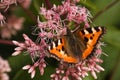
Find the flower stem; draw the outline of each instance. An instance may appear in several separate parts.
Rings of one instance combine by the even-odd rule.
[[[52,7],[52,3],[51,5],[50,0],[45,0],[45,3],[47,7],[47,9],[51,9]]]
[[[113,2],[108,5],[103,9],[101,10],[97,13],[96,14],[92,19],[92,21],[93,21],[102,14],[109,9],[119,2],[120,0],[114,0]]]
[[[15,45],[11,42],[13,41],[5,40],[1,40],[0,38],[0,44],[12,45]]]

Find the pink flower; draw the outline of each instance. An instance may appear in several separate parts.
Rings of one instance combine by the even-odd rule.
[[[21,5],[22,7],[28,9],[30,7],[31,1],[32,0],[17,0]]]
[[[60,18],[59,14],[52,10],[53,9],[49,10],[46,10],[46,8],[42,7],[40,9],[41,12],[39,13],[41,14],[48,20],[56,20],[56,21],[60,19]]]
[[[97,79],[97,77],[96,73],[99,73],[100,71],[104,71],[104,67],[103,69],[99,64],[99,63],[103,63],[104,62],[100,59],[100,55],[102,54],[100,54],[96,51],[95,50],[92,54],[94,55],[92,57],[91,55],[88,59],[80,61],[79,63],[71,65],[71,66],[67,63],[61,63],[59,64],[59,68],[57,68],[55,73],[53,74],[51,74],[51,78],[54,80],[56,79],[57,80],[66,80],[64,79],[68,80],[72,79],[77,80],[81,80],[87,76],[88,76],[88,72],[90,72],[92,76],[96,79]],[[97,45],[96,50],[101,49],[101,43],[100,43],[98,44]]]
[[[87,76],[88,76],[88,72],[91,72],[92,76],[96,79],[97,79],[96,71],[98,74],[100,71],[104,71],[104,69],[100,66],[97,64],[95,63],[99,63],[103,62],[99,59],[94,57],[91,58],[84,61],[79,62],[79,63],[72,66],[69,65],[65,63],[59,65],[64,67],[62,68],[58,68],[56,69],[56,73],[51,75],[51,77],[53,80],[57,79],[55,80],[61,80],[59,79],[66,80],[64,79],[70,80],[69,77],[71,77],[71,79],[78,80],[83,80],[81,79]]]
[[[60,25],[63,24],[61,22],[57,20],[56,22],[56,19],[55,20],[50,20],[45,22],[42,22],[39,20],[39,17],[38,17],[38,27],[36,28],[36,30],[39,30],[41,32],[37,33],[37,34],[40,38],[43,38],[45,41],[47,37],[48,39],[51,39],[55,37],[62,34],[62,35],[66,35],[64,33],[66,33],[66,29],[65,26]],[[63,32],[65,32],[63,33]]]
[[[59,68],[56,68],[56,73],[52,74],[51,74],[50,78],[51,76],[52,80],[61,80],[62,78],[61,74],[64,74],[64,70],[63,69],[64,65],[60,65]]]
[[[38,67],[39,67],[39,69],[42,76],[44,73],[44,69],[46,66],[45,59],[44,61],[45,56],[48,56],[46,55],[47,51],[46,45],[47,47],[47,45],[44,40],[41,39],[40,44],[38,45],[31,40],[27,35],[23,34],[23,36],[25,40],[25,42],[24,43],[20,43],[16,41],[13,41],[13,43],[17,46],[19,47],[15,48],[16,51],[11,55],[15,56],[19,54],[24,51],[28,51],[26,52],[30,54],[28,55],[30,55],[33,62],[33,65],[27,65],[23,67],[24,70],[28,70],[28,73],[31,73],[31,77],[32,79],[35,75],[35,71],[36,73],[35,68]],[[38,59],[37,60],[37,61],[34,60]]]
[[[21,53],[21,52],[26,50],[29,53],[32,59],[34,61],[35,58],[38,57],[42,53],[44,54],[45,53],[45,49],[47,45],[46,44],[42,39],[40,45],[38,45],[35,43],[27,35],[23,34],[23,37],[24,37],[25,41],[24,43],[20,43],[16,41],[13,41],[13,42],[16,46],[19,46],[17,48],[15,48],[16,51],[12,55],[15,56]],[[41,46],[40,45],[41,45]]]
[[[23,51],[28,49],[28,51],[33,52],[30,50],[32,45],[33,48],[33,46],[36,47],[36,44],[33,42],[32,41],[27,35],[23,34],[23,36],[25,40],[25,42],[24,43],[20,43],[16,41],[13,41],[13,43],[17,46],[19,47],[15,48],[16,52],[15,52],[11,55],[15,56],[19,54]],[[32,55],[32,54],[31,53],[31,55]]]
[[[102,60],[97,58],[98,57],[91,57],[93,58],[89,59],[87,64],[93,77],[96,79],[97,79],[96,71],[98,74],[100,71],[104,71],[104,69],[100,66],[97,64],[95,63],[99,63],[104,62]]]
[[[89,16],[86,8],[82,7],[84,8],[76,6],[75,6],[70,6],[70,8],[68,12],[68,16],[67,17],[69,21],[73,21],[79,24],[83,23],[81,22],[87,23],[88,22],[87,19],[88,21],[88,16]]]
[[[45,74],[44,73],[44,69],[46,66],[46,64],[44,58],[45,57],[41,58],[41,60],[39,62],[39,70],[41,75]]]
[[[14,15],[13,15],[9,17],[8,17],[7,21],[8,25],[7,25],[9,29],[10,29],[17,30],[15,31],[21,30],[23,23],[25,20],[23,17],[19,18]]]
[[[0,26],[3,26],[6,22],[5,23],[5,18],[0,12]]]
[[[4,9],[5,12],[9,7],[11,4],[16,4],[18,2],[15,0],[1,0],[0,5],[0,9]]]
[[[33,65],[26,65],[26,66],[22,68],[29,71],[27,72],[30,73],[32,79],[35,75],[35,68],[38,67],[41,75],[43,76],[45,67],[47,66],[44,58],[47,57],[49,57],[48,45],[50,45],[52,41],[54,41],[63,36],[66,35],[66,29],[69,28],[71,32],[73,32],[79,28],[81,26],[85,28],[89,27],[90,23],[91,23],[90,20],[91,16],[89,12],[85,7],[77,6],[76,3],[81,0],[66,0],[62,2],[62,4],[57,6],[54,4],[52,8],[48,10],[43,6],[40,9],[40,15],[42,15],[44,19],[44,21],[40,21],[39,16],[37,20],[38,23],[36,28],[34,32],[33,31],[34,35],[38,35],[38,39],[37,43],[33,42],[27,35],[23,34],[23,36],[25,40],[23,43],[20,43],[16,41],[13,41],[13,43],[17,46],[19,47],[15,48],[15,53],[12,54],[15,55],[19,54],[24,51],[28,53],[30,55],[33,62]],[[65,63],[61,61],[58,68],[57,67],[55,73],[51,74],[50,76],[52,80],[71,80],[69,79],[76,80],[81,80],[85,77],[88,76],[89,71],[96,80],[97,78],[96,73],[100,73],[98,72],[103,71],[105,70],[100,66],[98,64],[103,62],[100,58],[101,53],[102,55],[101,43],[99,42],[96,46],[96,50],[94,50],[93,54],[92,52],[93,56],[90,56],[86,59],[82,60],[78,63],[70,65],[69,63]]]
[[[66,26],[67,28],[69,24],[67,24],[72,22],[72,21],[78,25],[82,24],[80,23],[85,23],[84,27],[89,27],[89,23],[88,23],[90,15],[89,11],[84,7],[82,7],[71,4],[71,3],[69,0],[67,1],[62,2],[62,5],[58,6],[57,6],[54,4],[52,8],[48,10],[46,8],[42,7],[40,9],[40,14],[42,14],[46,20],[47,21],[42,22],[39,20],[39,16],[38,19],[38,27],[35,29],[37,30],[41,31],[40,32],[36,34],[39,35],[40,39],[41,38],[47,39],[46,38],[52,39],[60,34],[62,34],[62,35],[59,36],[65,35],[66,32],[65,32],[65,30]],[[71,27],[73,24],[70,25],[70,26]],[[79,26],[75,26],[73,27],[77,27]],[[63,33],[64,31],[65,33],[64,34]]]
[[[0,55],[0,80],[9,80],[9,75],[8,77],[7,72],[10,72],[11,70],[11,69],[7,60],[3,60],[3,59]]]
[[[35,72],[35,69],[37,67],[39,67],[40,74],[43,75],[44,73],[44,69],[46,66],[45,60],[44,59],[45,55],[41,54],[39,59],[31,66],[32,65],[27,65],[23,67],[23,70],[28,70],[28,73],[31,73],[31,78],[34,78],[36,70]]]
[[[12,43],[20,47],[15,48],[15,52],[11,55],[14,56],[15,56],[21,53],[24,49],[26,47],[24,43],[20,43],[16,41],[12,41],[14,42]]]
[[[17,18],[17,17],[13,15],[13,16],[8,17],[7,20],[6,24],[3,24],[1,28],[0,33],[2,38],[10,38],[12,34],[13,35],[17,34],[18,33],[16,32],[22,29],[23,21],[24,23],[24,18]],[[7,34],[6,32],[7,30]]]
[[[27,65],[23,67],[23,70],[27,70],[28,68],[28,73],[31,73],[31,77],[32,79],[35,75],[36,70],[35,72],[36,65],[35,67],[35,65],[31,66],[29,65]]]

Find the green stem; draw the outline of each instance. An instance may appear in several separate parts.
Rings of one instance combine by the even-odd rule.
[[[109,9],[119,2],[120,0],[114,0],[113,2],[108,5],[103,9],[101,10],[97,13],[96,14],[92,19],[92,21],[93,21],[102,14]]]

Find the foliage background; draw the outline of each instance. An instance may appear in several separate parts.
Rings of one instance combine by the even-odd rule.
[[[104,72],[100,72],[98,75],[98,80],[120,80],[120,0],[115,0],[118,1],[115,5],[111,7],[107,10],[106,10],[96,18],[95,19],[93,23],[94,23],[94,25],[104,26],[107,28],[106,33],[103,38],[104,43],[105,41],[106,46],[104,47],[103,48],[104,52],[109,56],[102,55],[102,57],[101,57],[104,61],[104,63],[100,65],[103,66],[105,70]],[[8,59],[9,62],[12,69],[13,70],[9,73],[10,79],[11,80],[31,80],[30,77],[30,74],[27,73],[27,71],[23,71],[22,68],[25,65],[31,63],[29,56],[21,55],[14,57],[11,56],[11,55],[14,51],[15,46],[9,45],[4,44],[0,43],[0,55],[6,59]],[[36,36],[31,35],[31,33],[34,29],[33,30],[33,26],[37,24],[32,20],[31,20],[30,16],[28,16],[22,8],[18,5],[18,9],[12,13],[20,17],[23,16],[27,19],[26,20],[24,24],[24,27],[21,32],[20,30],[17,35],[12,37],[11,40],[14,40],[23,41],[22,34],[24,33],[28,35],[28,36],[34,40],[36,39]],[[102,10],[113,1],[116,1],[114,0],[86,0],[86,2],[83,0],[79,3],[87,7],[90,11],[93,16],[93,17],[101,10]],[[53,73],[56,66],[57,65],[50,64],[50,66],[48,61],[48,65],[46,69],[45,68],[45,73],[42,77],[41,75],[40,77],[39,70],[37,70],[37,73],[34,79],[31,79],[34,80],[47,80],[51,79],[49,77],[51,73]],[[45,1],[43,0],[32,0],[31,6],[29,10],[33,12],[33,14],[37,16],[38,15],[39,7],[40,6],[43,4],[41,3]],[[84,79],[82,80],[94,80],[90,75]],[[53,3],[59,4],[59,1],[61,0],[49,0]]]

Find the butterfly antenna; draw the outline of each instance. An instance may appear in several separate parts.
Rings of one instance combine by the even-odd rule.
[[[80,27],[78,25],[78,27],[71,31],[73,33],[77,31]]]

